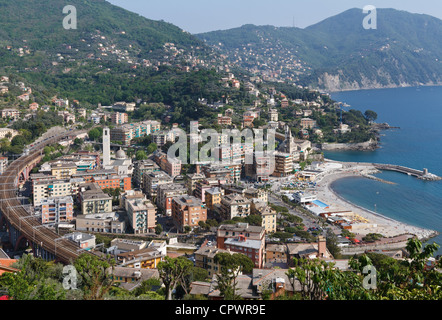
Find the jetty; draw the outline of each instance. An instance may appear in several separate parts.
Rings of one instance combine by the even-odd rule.
[[[442,180],[442,177],[433,174],[428,172],[428,170],[424,168],[422,171],[402,166],[389,164],[378,164],[374,163],[372,164],[376,169],[380,170],[389,171],[394,171],[406,174],[412,176],[417,177],[417,178],[422,180],[433,181]]]

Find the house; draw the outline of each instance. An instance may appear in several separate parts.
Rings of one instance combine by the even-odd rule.
[[[214,262],[215,256],[219,253],[232,253],[232,252],[218,248],[214,246],[202,246],[194,253],[195,261],[195,266],[204,269],[208,271],[208,275],[211,276],[219,272],[220,268],[219,264]]]
[[[333,257],[329,251],[326,246],[326,239],[322,236],[318,236],[318,243],[291,243],[287,244],[288,251],[288,255],[287,260],[290,267],[293,263],[293,257],[298,259],[302,258],[313,259],[333,259]]]
[[[117,260],[120,264],[120,266],[125,267],[129,267],[139,269],[137,268],[146,269],[156,269],[159,262],[161,262],[165,256],[165,254],[153,247],[148,247],[137,251],[133,251],[121,253],[117,255]]]
[[[15,273],[19,271],[19,270],[11,266],[19,260],[15,259],[5,258],[0,258],[0,276],[5,273]]]
[[[253,288],[252,284],[253,276],[251,275],[247,275],[239,274],[236,279],[236,294],[240,296],[244,300],[255,300],[260,299],[260,295],[256,293],[256,292]],[[222,300],[223,298],[220,291],[217,289],[217,279],[215,275],[213,275],[210,285],[209,291],[207,295],[210,300]]]
[[[114,269],[110,268],[106,271],[110,274],[112,274],[112,278],[115,283],[119,283],[121,288],[131,291],[135,289],[140,286],[142,282],[153,278],[159,279],[159,274],[157,269],[146,269],[138,268],[122,267],[118,266],[113,268]]]
[[[243,235],[249,239],[257,240],[261,241],[261,246],[264,247],[265,245],[265,229],[260,226],[252,226],[247,223],[238,223],[234,225],[222,225],[218,227],[217,234],[217,247],[222,249],[226,249],[225,241],[231,238],[237,237],[239,235]]]
[[[263,261],[265,252],[265,248],[260,240],[252,240],[243,235],[240,235],[233,238],[229,238],[223,242],[227,250],[234,252],[243,254],[250,258],[254,264],[256,268],[261,268],[263,265]]]
[[[34,102],[35,103],[31,103],[29,106],[29,109],[33,111],[37,111],[39,107],[39,104]]]
[[[296,292],[301,292],[301,286],[297,280],[294,285],[287,275],[288,269],[253,269],[252,276],[252,288],[256,294],[261,297],[265,292],[270,294],[270,299],[272,300],[280,296],[287,295],[292,295]]]

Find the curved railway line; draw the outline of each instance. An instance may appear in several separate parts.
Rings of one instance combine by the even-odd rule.
[[[78,257],[80,249],[75,243],[67,239],[61,237],[55,232],[42,225],[38,218],[30,215],[17,197],[19,177],[22,171],[31,163],[41,156],[41,151],[45,146],[53,144],[70,135],[78,133],[82,131],[70,131],[57,136],[53,136],[33,146],[27,154],[12,162],[0,178],[0,209],[5,217],[13,227],[20,232],[21,236],[43,249],[54,254],[57,259],[65,263],[70,263]]]

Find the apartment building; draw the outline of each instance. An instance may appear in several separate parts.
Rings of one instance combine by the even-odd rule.
[[[128,120],[128,115],[129,114],[125,113],[116,112],[112,114],[111,119],[112,123],[121,125],[127,123],[129,119]]]
[[[232,252],[225,250],[212,246],[202,246],[194,253],[195,261],[195,266],[204,269],[208,271],[209,278],[210,277],[219,272],[220,268],[219,264],[215,262],[215,256],[219,253],[228,253],[232,254]]]
[[[293,158],[292,154],[279,152],[275,152],[274,154],[275,164],[275,168],[272,175],[278,177],[284,177],[289,175],[293,173]]]
[[[221,204],[222,197],[224,196],[224,190],[218,187],[214,187],[205,191],[205,201],[207,208],[211,211],[213,211],[216,205]]]
[[[154,161],[158,164],[160,168],[173,178],[181,174],[182,163],[181,162],[178,158],[168,158],[168,156],[165,152],[158,151],[154,153]]]
[[[148,198],[152,199],[156,197],[157,195],[157,187],[160,185],[173,183],[173,179],[168,175],[165,173],[161,171],[157,172],[152,172],[148,174],[143,174],[144,186],[143,184],[144,189],[143,189],[146,194],[147,194]]]
[[[69,178],[77,172],[77,166],[75,163],[58,161],[59,162],[52,163],[50,167],[51,167],[51,174],[57,178],[55,179],[67,179]]]
[[[171,183],[173,184],[164,184],[157,187],[157,195],[156,202],[160,210],[168,216],[172,216],[172,198],[183,195],[187,195],[187,188],[182,184]]]
[[[154,230],[156,225],[156,208],[150,201],[145,198],[142,199],[138,198],[132,199],[128,198],[126,201],[127,214],[129,222],[135,234],[142,234],[147,233]]]
[[[254,264],[256,268],[262,268],[264,260],[265,249],[261,241],[257,240],[248,239],[245,235],[238,235],[240,236],[230,238],[224,241],[224,245],[229,251],[243,254],[247,256],[251,259]]]
[[[80,197],[81,206],[83,214],[91,214],[108,213],[112,212],[112,199],[109,195],[104,193],[98,185],[93,183],[89,183],[81,186]]]
[[[301,121],[300,125],[302,129],[306,130],[309,129],[314,129],[312,128],[316,127],[316,121],[312,119],[308,118],[302,118]]]
[[[221,214],[224,219],[229,220],[235,217],[247,217],[251,212],[251,203],[248,199],[241,195],[237,194],[229,194],[222,197],[221,202]]]
[[[154,161],[150,160],[139,160],[141,161],[136,161],[134,164],[134,168],[132,177],[133,177],[134,184],[142,189],[143,189],[144,185],[143,176],[144,174],[148,174],[152,172],[156,172],[160,171],[160,168]]]
[[[200,199],[192,196],[184,195],[185,196],[176,197],[172,199],[172,215],[173,221],[175,225],[180,232],[183,232],[186,226],[188,226],[191,228],[197,227],[199,222],[201,221],[205,222],[207,219],[207,208],[203,204]]]
[[[37,206],[41,205],[41,201],[46,198],[55,197],[71,196],[75,196],[77,192],[76,188],[72,184],[70,179],[63,180],[51,179],[42,179],[37,181],[33,181],[33,205]]]
[[[217,234],[217,247],[222,249],[226,249],[225,242],[227,239],[236,237],[242,235],[249,239],[253,240],[257,240],[261,241],[263,248],[265,245],[265,229],[260,226],[252,226],[247,223],[238,223],[234,225],[222,225],[218,227]]]
[[[87,231],[96,232],[113,233],[120,234],[125,233],[126,225],[124,220],[121,216],[114,212],[109,213],[90,214],[82,215],[77,215],[76,220],[76,231]]]
[[[54,197],[46,198],[41,200],[41,220],[42,224],[67,222],[71,222],[73,219],[73,200],[71,196],[65,196],[63,197]]]

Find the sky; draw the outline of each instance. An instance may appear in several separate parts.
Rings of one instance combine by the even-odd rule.
[[[159,0],[106,0],[109,2],[153,20],[163,20],[173,24],[193,34],[217,30],[222,30],[239,27],[245,24],[266,25],[273,25],[279,27],[295,26],[301,29],[352,8],[362,8],[368,5],[372,5],[378,8],[392,8],[410,12],[427,14],[442,19],[442,0],[436,0],[312,0]]]

